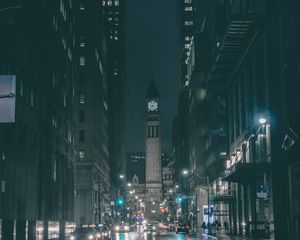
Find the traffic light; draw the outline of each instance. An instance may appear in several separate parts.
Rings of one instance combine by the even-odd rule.
[[[122,198],[118,198],[117,201],[117,205],[122,206],[124,205],[124,199]]]

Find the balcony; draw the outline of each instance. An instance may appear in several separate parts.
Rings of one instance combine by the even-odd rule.
[[[225,202],[232,201],[234,198],[232,191],[229,189],[221,189],[223,190],[216,191],[212,193],[211,198],[213,202]]]
[[[258,31],[257,25],[255,20],[249,17],[245,18],[240,18],[231,20],[228,25],[222,40],[219,44],[216,53],[212,66],[210,70],[209,75],[210,80],[215,82],[220,83],[228,79],[233,72],[239,61],[242,58],[243,54],[251,44],[253,39],[257,35]]]
[[[269,170],[269,163],[265,162],[253,163],[248,163],[238,162],[233,165],[224,171],[221,176],[222,181],[224,181],[242,183],[250,182],[253,178],[256,172],[260,172],[262,171],[264,172]]]

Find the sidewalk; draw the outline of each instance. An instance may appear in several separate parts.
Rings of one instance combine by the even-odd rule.
[[[226,240],[254,240],[254,238],[241,236],[236,236],[230,235],[223,233],[218,233],[215,235],[210,235],[202,233],[202,236],[207,237],[208,237],[208,239]],[[259,240],[265,240],[260,238]]]

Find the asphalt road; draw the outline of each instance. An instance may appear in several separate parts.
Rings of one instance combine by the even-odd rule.
[[[131,233],[126,233],[114,234],[113,239],[114,240],[161,240],[177,240],[190,239],[188,240],[197,239],[208,239],[206,240],[213,239],[214,238],[209,238],[205,237],[200,234],[177,234],[173,232],[163,232],[159,235],[154,236],[151,234],[147,234],[140,232],[129,232]]]

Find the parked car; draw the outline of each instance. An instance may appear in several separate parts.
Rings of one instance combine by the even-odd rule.
[[[189,226],[185,223],[179,223],[176,228],[176,232],[177,234],[180,233],[184,233],[188,234],[189,232]]]

